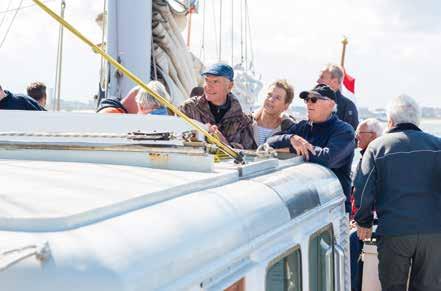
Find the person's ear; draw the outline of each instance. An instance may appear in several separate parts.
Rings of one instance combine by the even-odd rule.
[[[227,87],[230,92],[234,86],[234,82],[233,81],[229,81],[228,87]]]

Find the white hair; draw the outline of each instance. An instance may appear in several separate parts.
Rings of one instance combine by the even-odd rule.
[[[357,126],[359,127],[364,124],[365,124],[368,130],[371,131],[376,134],[377,137],[381,136],[383,132],[383,127],[382,125],[377,119],[373,118],[369,118],[364,120]]]
[[[387,109],[387,116],[390,121],[395,125],[402,123],[411,123],[418,126],[420,122],[421,115],[421,111],[419,106],[413,98],[407,95],[400,95],[400,96],[393,98],[390,102]]]
[[[153,104],[159,106],[161,105],[159,101],[156,100],[156,99],[143,89],[139,87],[138,93],[135,97],[135,101],[142,107],[146,107],[150,104]],[[171,102],[171,98],[164,86],[161,82],[154,80],[150,81],[147,85],[150,89],[162,97]]]

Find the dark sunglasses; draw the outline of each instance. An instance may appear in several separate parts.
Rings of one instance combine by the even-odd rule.
[[[315,103],[319,100],[330,100],[329,98],[323,97],[314,96],[312,97],[308,97],[304,99],[304,102],[307,103],[310,101],[313,103]]]

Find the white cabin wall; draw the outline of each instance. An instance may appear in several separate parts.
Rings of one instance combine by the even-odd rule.
[[[123,65],[145,82],[150,81],[151,51],[151,41],[152,29],[151,25],[152,19],[152,0],[133,0],[129,1],[119,0],[108,0],[108,26],[107,51],[112,57],[116,59],[120,58]],[[123,76],[118,80],[115,73],[115,67],[110,67],[110,79],[108,96],[124,97],[135,84],[133,81]]]

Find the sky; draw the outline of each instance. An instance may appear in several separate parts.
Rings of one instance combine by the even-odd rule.
[[[269,1],[247,0],[250,22],[255,71],[265,85],[276,79],[285,78],[295,86],[296,93],[313,87],[323,66],[329,63],[339,63],[343,36],[347,36],[349,40],[345,63],[346,70],[356,79],[356,101],[359,106],[374,108],[385,107],[389,98],[405,93],[415,98],[421,106],[441,107],[441,92],[437,88],[438,80],[441,75],[441,22],[438,17],[441,10],[441,1],[430,0],[334,0],[330,1],[314,0],[275,0]],[[3,45],[1,43],[14,12],[1,13],[9,7],[17,7],[21,0],[0,0],[0,85],[13,92],[24,92],[27,84],[36,80],[43,81],[50,87],[54,87],[58,29],[58,25],[36,6],[20,10]],[[68,32],[65,33],[62,92],[62,98],[87,102],[97,92],[100,58]],[[94,21],[96,16],[103,8],[103,0],[67,0],[66,19],[96,43],[101,43],[101,31]],[[222,60],[227,61],[231,60],[231,35],[234,39],[235,62],[239,62],[240,52],[239,0],[223,0],[222,51]],[[219,38],[219,0],[206,0],[205,43],[205,62],[212,62],[217,59],[216,42]],[[200,0],[199,15],[193,16],[191,47],[196,56],[200,56],[203,25],[202,13],[204,0]],[[49,0],[47,4],[58,11],[61,0]],[[234,2],[234,30],[231,23],[231,2]],[[33,5],[31,0],[23,0],[23,6]],[[294,104],[301,104],[297,97]]]

